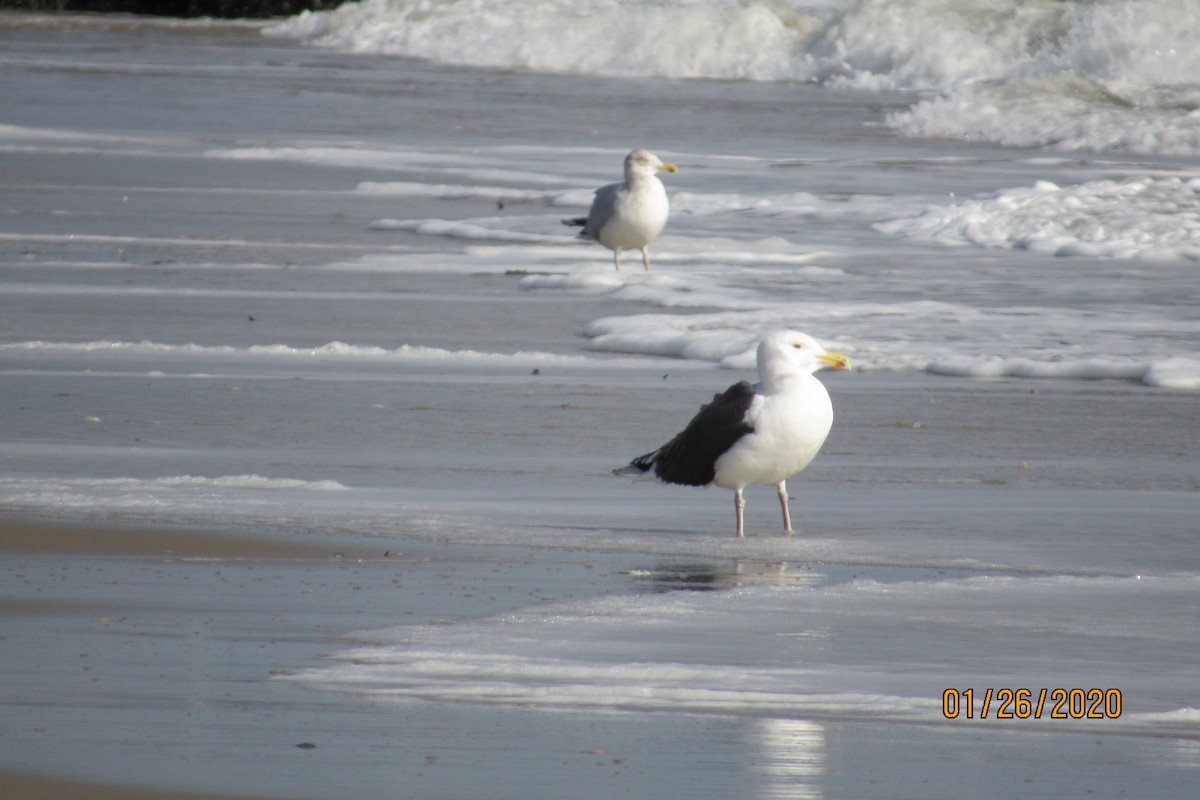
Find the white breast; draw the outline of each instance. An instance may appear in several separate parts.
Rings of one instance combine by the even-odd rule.
[[[790,390],[756,398],[747,416],[755,430],[742,438],[715,462],[715,485],[733,489],[750,485],[774,485],[801,471],[815,458],[831,429],[833,417],[832,404],[823,384],[811,376],[803,376]]]
[[[615,202],[612,217],[599,232],[597,238],[599,242],[610,249],[637,249],[646,246],[663,230],[669,215],[669,203],[665,188],[659,179],[652,175],[637,181],[628,190],[620,192]]]

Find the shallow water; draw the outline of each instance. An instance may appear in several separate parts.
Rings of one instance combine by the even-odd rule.
[[[695,765],[709,756],[756,796],[889,795],[889,781],[920,793],[920,774],[1004,753],[1027,764],[1038,789],[1127,792],[1129,774],[1162,797],[1182,796],[1196,769],[1195,662],[1200,470],[1196,409],[1195,154],[1070,151],[909,137],[888,119],[920,100],[905,84],[867,92],[833,80],[820,84],[531,73],[317,49],[244,24],[194,24],[3,14],[1,148],[5,200],[0,217],[0,394],[5,410],[0,507],[27,516],[279,529],[299,538],[357,535],[508,553],[577,551],[619,560],[622,568],[578,595],[537,597],[528,606],[480,603],[454,620],[347,621],[326,661],[299,652],[273,683],[329,704],[382,702],[379,725],[404,712],[442,748],[480,722],[549,742],[567,730],[579,755],[631,731],[664,747],[644,773],[700,797],[731,788]],[[609,471],[671,436],[706,397],[746,375],[754,337],[786,323],[850,354],[857,371],[824,376],[838,416],[823,455],[791,485],[800,535],[782,538],[772,491],[749,490],[748,539],[733,539],[730,493],[624,481]],[[680,164],[667,181],[675,214],[653,249],[654,272],[613,271],[607,250],[575,242],[559,218],[578,214],[636,144]],[[940,702],[946,688],[994,689],[1121,689],[1124,705],[1116,720],[946,720]],[[489,769],[513,776],[523,796],[552,796],[578,772],[546,766],[546,787],[521,785],[534,749],[504,749],[485,736],[483,767],[456,778],[471,787]],[[431,770],[430,790],[458,787]]]

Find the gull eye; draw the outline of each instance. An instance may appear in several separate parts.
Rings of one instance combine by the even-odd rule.
[[[805,345],[801,342],[797,342],[792,344],[793,348],[798,349],[803,349]]]

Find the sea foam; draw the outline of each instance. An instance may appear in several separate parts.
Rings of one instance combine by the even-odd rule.
[[[984,674],[1018,673],[1028,678],[1047,668],[1044,652],[1031,660],[1039,636],[1051,635],[1066,641],[1135,641],[1138,646],[1128,663],[1138,663],[1138,649],[1166,653],[1200,633],[1192,623],[1171,634],[1153,623],[1163,608],[1182,609],[1196,595],[1195,577],[982,576],[891,582],[860,578],[832,584],[735,586],[726,591],[644,594],[548,603],[462,624],[417,626],[359,632],[359,644],[334,655],[329,663],[282,678],[317,688],[395,700],[453,701],[533,707],[788,717],[884,718],[947,725],[940,706],[929,698],[978,667],[974,653],[951,646],[965,635],[986,631],[994,638],[995,653]],[[1148,701],[1143,707],[1171,724],[1194,726],[1194,715],[1172,706],[1153,708]],[[845,643],[830,631],[848,631],[863,659],[854,664],[836,661]],[[917,619],[924,634],[915,639],[902,631]],[[1104,668],[1126,674],[1127,664],[1108,663]]]
[[[79,354],[100,353],[116,355],[188,357],[227,359],[247,358],[258,359],[396,360],[468,361],[524,364],[548,362],[586,365],[596,362],[583,356],[570,356],[537,351],[520,351],[512,353],[500,353],[471,350],[450,350],[442,348],[405,344],[395,348],[339,342],[330,342],[316,347],[301,347],[283,344],[259,345],[240,347],[227,345],[209,346],[191,343],[173,344],[146,341],[134,342],[100,340],[83,342],[52,342],[39,340],[0,344],[0,351],[55,354]]]
[[[308,12],[266,29],[267,35],[291,37],[343,51],[423,58],[437,62],[549,72],[643,77],[812,82],[835,87],[918,92],[922,95],[910,109],[892,114],[889,123],[909,135],[982,139],[1014,145],[1182,154],[1200,152],[1200,117],[1195,112],[1200,94],[1200,10],[1188,0],[1141,0],[1137,2],[1022,3],[1017,0],[916,0],[899,5],[886,0],[805,2],[647,0],[617,4],[599,0],[497,0],[431,4],[417,0],[367,0],[327,12]]]
[[[874,225],[881,232],[948,244],[972,244],[988,247],[1022,248],[1050,254],[1152,259],[1186,258],[1200,261],[1200,177],[1139,177],[1122,180],[1103,180],[1063,188],[1045,180],[1029,188],[1010,189],[947,205],[930,207],[918,215]]]

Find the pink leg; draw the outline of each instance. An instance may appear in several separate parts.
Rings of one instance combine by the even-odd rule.
[[[781,506],[785,533],[791,533],[793,529],[790,518],[790,514],[788,504],[788,495],[786,487],[786,481],[781,481],[778,485],[778,494]]]
[[[744,536],[743,512],[745,503],[742,488],[737,488],[735,491],[736,530],[736,536],[740,538]]]
[[[641,248],[643,260],[644,268],[646,272],[650,271],[650,265],[649,260],[648,247]]]
[[[620,249],[614,251],[614,265],[616,270],[620,272]]]

